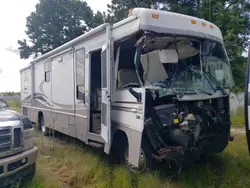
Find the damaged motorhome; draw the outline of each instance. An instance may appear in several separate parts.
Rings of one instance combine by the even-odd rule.
[[[76,138],[91,146],[102,147],[107,154],[115,150],[117,157],[125,163],[129,169],[135,172],[140,172],[152,167],[153,160],[174,162],[179,167],[191,159],[198,159],[202,155],[222,152],[232,138],[230,134],[229,93],[234,84],[230,65],[223,42],[220,29],[210,22],[197,18],[179,14],[151,9],[136,8],[131,11],[129,17],[113,25],[104,24],[32,61],[30,66],[21,70],[21,90],[22,111],[34,121],[38,118],[38,123],[45,136],[52,129]]]

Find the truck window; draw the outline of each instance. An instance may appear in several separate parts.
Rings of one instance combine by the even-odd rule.
[[[138,70],[138,72],[136,72],[135,63],[136,44],[142,33],[138,31],[138,33],[120,41],[116,41],[114,44],[114,48],[115,66],[115,88],[118,90],[126,90],[131,87],[140,87],[140,81],[138,77],[142,74],[141,70]]]
[[[122,48],[121,46],[119,61],[117,76],[117,89],[126,89],[130,87],[139,87],[139,82],[138,77],[136,73],[134,62],[135,48],[134,46],[129,46],[129,48]]]
[[[83,49],[81,49],[76,51],[76,96],[78,100],[84,100],[85,87],[84,86],[84,76],[85,54],[85,50]]]

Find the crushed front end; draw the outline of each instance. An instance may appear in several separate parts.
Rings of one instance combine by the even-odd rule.
[[[152,95],[155,91],[149,90],[147,93],[147,107],[144,133],[147,135],[154,151],[153,158],[159,161],[174,161],[177,166],[182,166],[184,163],[199,160],[200,156],[210,154],[222,152],[232,138],[230,135],[230,122],[228,96],[206,100],[192,101],[182,101],[178,100],[173,96],[166,96],[157,98],[153,98]]]

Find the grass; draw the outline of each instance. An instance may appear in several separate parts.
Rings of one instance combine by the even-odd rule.
[[[244,135],[235,135],[235,141],[229,144],[229,145],[223,153],[214,156],[210,158],[206,165],[201,168],[199,166],[195,166],[187,170],[183,175],[180,183],[186,187],[246,187],[250,187],[250,160],[247,148],[246,140]]]
[[[18,112],[21,112],[21,106],[20,101],[16,100],[10,100],[12,101],[8,101],[8,105],[11,107],[9,108]]]
[[[161,179],[156,172],[149,173],[137,176],[129,172],[126,168],[121,165],[111,165],[108,161],[108,157],[101,151],[74,143],[60,143],[51,141],[50,145],[44,138],[39,138],[37,142],[39,149],[39,155],[37,163],[37,172],[33,180],[22,187],[28,187],[32,188],[34,187],[45,188],[49,187],[53,188],[66,187],[72,187],[76,188],[87,187],[96,187],[100,188],[115,187],[120,188],[137,187],[145,188],[150,187],[169,187],[173,185],[167,178]]]
[[[243,128],[245,124],[245,121],[244,108],[239,108],[238,110],[231,112],[231,123],[232,127],[237,128]]]
[[[209,157],[205,164],[193,165],[189,167],[185,167],[179,176],[174,180],[167,176],[165,171],[168,171],[167,165],[159,168],[158,171],[153,171],[140,175],[135,175],[128,172],[126,168],[121,165],[110,165],[106,157],[102,151],[95,150],[86,146],[82,146],[74,143],[61,143],[50,141],[49,142],[39,138],[37,144],[39,148],[39,155],[37,163],[37,171],[35,177],[31,182],[27,182],[23,187],[27,188],[31,188],[35,187],[40,188],[55,188],[66,187],[81,188],[85,187],[96,188],[107,188],[111,187],[116,188],[132,188],[136,187],[141,188],[172,188],[183,187],[187,188],[220,187],[225,188],[234,187],[238,187],[242,188],[246,187],[250,187],[250,160],[247,149],[246,140],[244,135],[235,135],[235,142],[231,142],[223,153]]]

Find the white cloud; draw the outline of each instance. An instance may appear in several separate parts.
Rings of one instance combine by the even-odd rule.
[[[20,91],[20,77],[19,70],[29,64],[29,60],[20,60],[18,55],[8,51],[0,51],[1,55],[0,68],[1,66],[2,72],[0,75],[0,91]]]
[[[98,10],[102,12],[105,11],[107,11],[107,4],[108,4],[112,1],[110,0],[86,0],[86,1],[88,4],[93,10],[95,12]]]
[[[37,2],[37,0],[27,0],[23,1],[17,0],[10,0],[6,1],[0,1],[0,21],[1,25],[0,36],[0,58],[1,56],[0,64],[0,68],[2,71],[0,75],[0,92],[5,91],[20,91],[20,77],[19,70],[23,67],[28,65],[29,60],[20,60],[19,56],[15,53],[8,51],[10,47],[14,49],[17,48],[17,40],[21,39],[25,37],[25,32],[26,17],[35,9],[35,5]]]
[[[21,60],[18,54],[10,52],[18,48],[17,40],[22,39],[26,37],[25,33],[26,27],[26,18],[31,12],[35,10],[35,6],[39,0],[5,0],[7,1],[0,0],[0,24],[1,22],[0,36],[0,70],[3,70],[0,74],[0,92],[6,91],[20,91],[20,77],[19,70],[29,64],[29,60]],[[85,0],[89,5],[95,12],[98,10],[103,11],[107,11],[107,4],[111,2],[111,0]]]

